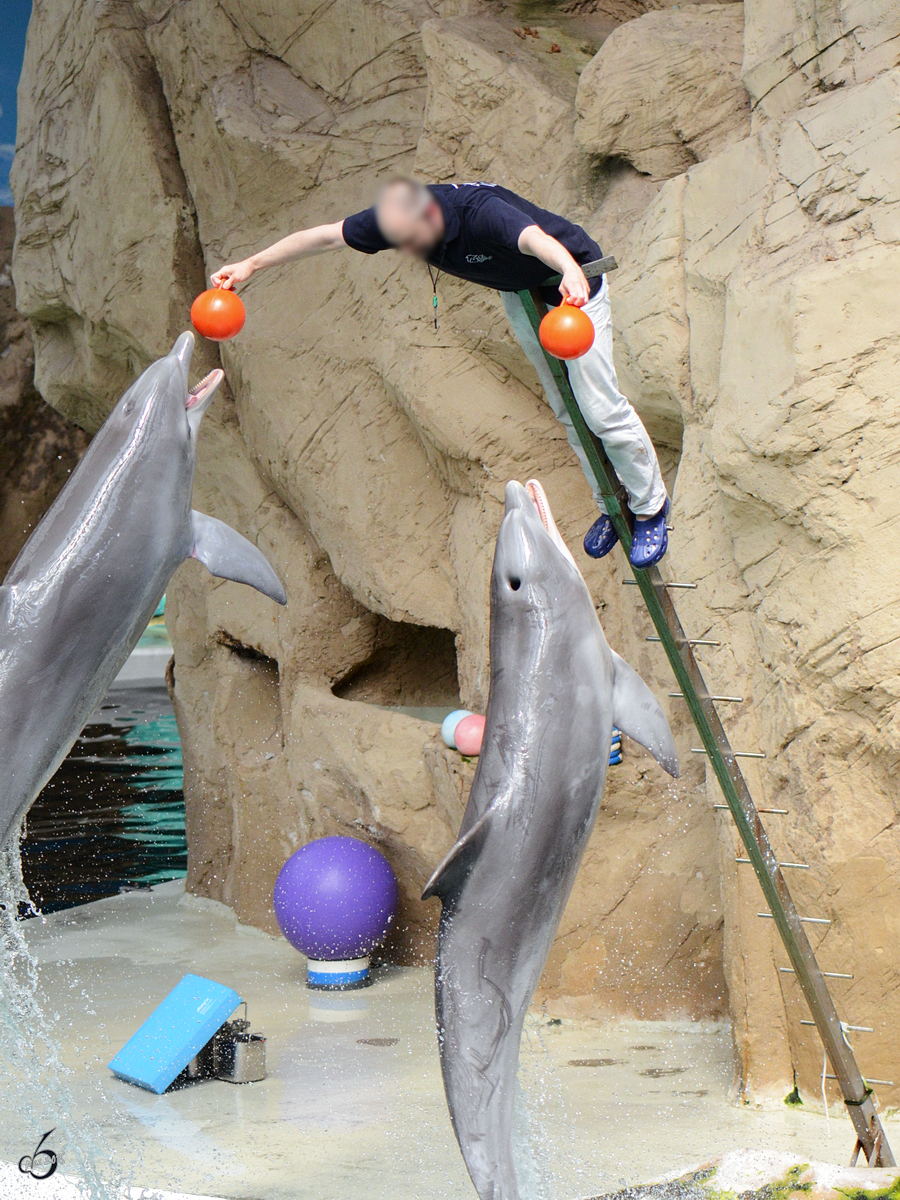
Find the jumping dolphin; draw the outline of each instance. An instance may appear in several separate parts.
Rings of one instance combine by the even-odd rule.
[[[435,985],[440,1057],[450,1117],[469,1173],[481,1200],[520,1200],[511,1146],[514,1089],[523,1023],[598,812],[608,764],[613,724],[649,750],[672,776],[679,774],[675,746],[661,706],[633,670],[607,646],[588,588],[557,529],[541,485],[531,480],[526,487],[511,481],[506,487],[506,511],[497,540],[491,583],[490,686],[483,746],[457,841],[427,885],[422,899],[437,895],[442,903]]]
[[[224,374],[217,369],[189,391],[188,374],[194,342],[191,332],[180,335],[169,355],[151,365],[123,395],[66,484],[24,546],[0,588],[0,846],[59,765],[141,636],[177,566],[190,556],[198,559],[216,576],[250,584],[282,605],[286,595],[272,567],[254,545],[218,520],[190,510],[197,430]]]

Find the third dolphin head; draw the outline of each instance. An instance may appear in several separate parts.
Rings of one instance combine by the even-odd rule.
[[[505,514],[496,544],[492,581],[492,599],[530,607],[542,597],[551,600],[559,596],[558,588],[571,588],[572,584],[579,584],[586,590],[581,574],[555,523],[544,490],[538,481],[530,479],[525,486],[515,481],[507,482],[505,496]]]

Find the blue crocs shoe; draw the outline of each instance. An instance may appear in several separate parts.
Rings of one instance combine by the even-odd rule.
[[[663,507],[655,516],[645,520],[635,520],[633,529],[632,542],[629,558],[632,567],[636,569],[646,569],[657,564],[664,556],[668,547],[668,536],[666,521],[670,506],[667,498]]]
[[[583,544],[586,554],[592,558],[599,559],[607,555],[619,541],[619,537],[610,518],[606,513],[602,513],[590,528],[585,536]]]

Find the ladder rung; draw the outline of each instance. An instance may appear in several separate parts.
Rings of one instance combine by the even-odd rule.
[[[822,976],[830,978],[843,979],[852,979],[855,977],[851,974],[833,972],[821,971]],[[795,974],[794,968],[779,967],[779,972]]]
[[[788,810],[767,808],[760,808],[755,811],[760,814],[783,815],[788,815]],[[730,807],[726,804],[716,804],[712,806],[714,810],[730,811]]]
[[[749,752],[731,751],[732,756],[736,758],[743,758],[764,759],[768,756],[762,752]],[[693,748],[689,749],[691,753],[700,754],[708,754],[705,748]]]
[[[701,646],[720,647],[723,643],[720,641],[704,639],[687,639],[684,644],[691,646]],[[661,643],[663,638],[656,636],[647,636],[645,640],[648,642]]]
[[[846,1031],[851,1032],[875,1033],[875,1028],[842,1024],[842,1028]],[[816,1021],[808,1020],[801,1020],[799,1023],[804,1026],[816,1028]]]
[[[706,697],[699,697],[702,699],[706,698],[714,702],[727,702],[742,703],[745,699],[741,697],[722,695],[713,695]],[[683,692],[669,692],[668,696],[672,698],[685,698]]]
[[[674,589],[683,589],[696,590],[699,585],[695,583],[677,582],[664,582],[664,587]],[[621,582],[626,586],[639,586],[638,581],[634,579],[625,579]]]
[[[799,917],[799,921],[806,923],[829,925],[833,922],[829,919],[808,917]],[[761,918],[768,919],[774,919],[773,913],[768,912],[758,912],[756,915]]]
[[[781,868],[810,869],[808,864],[793,862],[779,862],[778,865]],[[752,860],[748,858],[736,857],[735,862],[743,864],[748,864],[752,865]]]
[[[866,1083],[870,1084],[886,1086],[895,1086],[893,1081],[884,1080],[871,1078],[864,1075],[863,1077]],[[834,1075],[828,1074],[824,1077],[829,1080],[835,1080],[838,1078]]]

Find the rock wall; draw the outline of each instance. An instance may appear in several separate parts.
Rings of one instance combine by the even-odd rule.
[[[679,605],[692,635],[722,641],[722,649],[703,653],[714,690],[747,697],[727,722],[734,746],[768,756],[747,771],[759,805],[784,812],[766,818],[780,858],[810,867],[789,872],[801,913],[831,921],[809,929],[823,969],[852,976],[831,982],[842,1019],[876,1031],[853,1038],[864,1075],[897,1080],[897,1057],[887,1038],[898,1005],[893,954],[899,917],[896,755],[897,672],[895,614],[900,564],[885,535],[896,520],[897,496],[890,461],[897,451],[892,394],[898,343],[887,296],[897,263],[898,75],[892,66],[899,26],[886,5],[858,5],[839,18],[846,32],[837,66],[822,6],[776,6],[745,4],[744,78],[755,104],[749,135],[679,175],[677,162],[629,240],[629,268],[616,283],[624,373],[633,391],[676,396],[686,425],[676,495],[680,532],[670,570],[701,585]],[[759,919],[760,892],[749,870],[733,861],[741,852],[728,817],[721,817],[719,831],[726,964],[743,1096],[776,1093],[796,1079],[804,1095],[822,1065],[816,1032],[800,1026],[805,1007],[771,923]],[[616,87],[612,67],[603,86]]]
[[[691,635],[723,642],[704,656],[713,690],[746,697],[726,713],[735,746],[767,754],[747,772],[761,806],[788,811],[768,819],[780,855],[811,867],[791,874],[803,910],[833,920],[816,935],[824,968],[854,974],[834,987],[842,1016],[881,1032],[858,1047],[864,1073],[899,1080],[894,1042],[898,860],[894,719],[898,689],[893,461],[900,445],[890,399],[896,345],[891,303],[898,193],[896,15],[885,0],[672,6],[634,2],[548,4],[529,24],[513,5],[415,0],[286,4],[36,3],[29,38],[14,181],[19,235],[15,266],[20,305],[34,325],[39,388],[56,407],[95,428],[125,382],[179,332],[205,273],[297,227],[345,215],[368,203],[379,179],[410,170],[432,180],[493,179],[580,219],[623,264],[611,281],[621,379],[655,436],[674,495],[676,530],[667,572],[700,585],[679,606]],[[415,897],[454,834],[472,771],[407,709],[457,702],[483,707],[487,685],[487,583],[506,479],[539,474],[573,547],[593,517],[589,491],[492,294],[442,278],[439,332],[431,327],[431,286],[421,265],[346,251],[257,275],[244,290],[249,322],[221,354],[231,388],[203,424],[196,504],[237,526],[271,555],[290,591],[287,610],[186,564],[170,592],[176,705],[184,739],[192,890],[230,902],[242,919],[272,930],[271,887],[282,860],[308,838],[339,831],[369,839],[387,854],[400,876],[404,911],[390,954],[405,961],[430,953],[437,909]],[[541,986],[550,1013],[710,1016],[732,1008],[740,1095],[815,1098],[822,1057],[770,922],[757,919],[761,898],[699,757],[683,704],[669,701],[686,775],[676,788],[634,747],[609,780],[605,804]],[[664,698],[673,681],[618,555],[584,568],[610,640]]]
[[[13,208],[0,205],[0,579],[4,576],[30,533],[70,474],[88,443],[87,434],[44,402],[34,385],[34,351],[27,322],[16,309],[11,270],[14,236]]]

